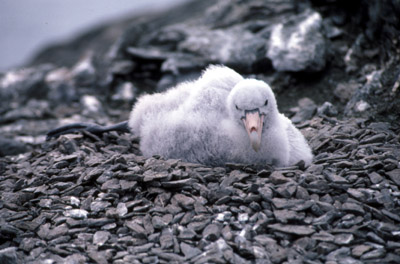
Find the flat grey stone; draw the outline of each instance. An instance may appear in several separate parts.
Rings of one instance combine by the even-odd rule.
[[[141,253],[149,252],[150,249],[154,247],[154,243],[148,243],[143,245],[137,246],[135,246],[129,249],[129,252],[135,254],[135,255]]]
[[[305,213],[303,212],[297,212],[290,210],[284,209],[282,210],[274,210],[273,212],[276,220],[281,223],[285,224],[291,221],[301,222],[305,217]]]
[[[117,208],[118,209],[116,209],[119,216],[120,217],[121,217],[125,216],[128,212],[128,210],[125,203],[118,203]]]
[[[308,200],[308,201],[297,199],[291,199],[277,198],[273,198],[272,201],[273,205],[278,209],[289,209],[295,211],[302,211],[307,209],[311,207],[314,203],[313,201]]]
[[[87,218],[88,212],[86,210],[82,209],[72,209],[64,212],[64,214],[66,217],[70,217],[74,219],[83,219]]]
[[[339,234],[335,235],[334,243],[335,243],[339,245],[348,245],[352,243],[354,239],[354,238],[353,234],[343,233],[344,234]]]
[[[210,224],[206,226],[202,233],[203,237],[208,240],[212,241],[216,241],[220,236],[220,232],[221,227],[219,225],[215,224]]]
[[[180,226],[178,230],[179,230],[178,238],[183,240],[187,240],[191,241],[197,237],[197,233],[193,230],[189,229],[185,227]]]
[[[93,244],[100,246],[104,245],[109,239],[111,235],[110,232],[106,231],[97,231],[93,236]]]
[[[162,249],[168,249],[173,248],[174,244],[174,237],[169,229],[164,229],[161,234],[160,239],[160,244]]]
[[[398,186],[400,186],[400,169],[394,169],[394,170],[387,172],[386,173],[391,180]]]
[[[152,224],[155,229],[162,229],[168,225],[168,222],[163,219],[163,217],[155,215],[155,216],[152,217]]]
[[[329,233],[324,231],[319,231],[321,232],[315,233],[310,237],[318,241],[329,242],[333,242],[335,240],[335,236]]]
[[[96,213],[102,211],[104,211],[107,207],[111,206],[111,203],[110,203],[106,201],[93,201],[90,205],[90,209],[91,211]]]
[[[193,257],[198,255],[202,253],[202,251],[201,250],[186,243],[182,242],[180,244],[180,248],[186,259],[191,259]]]
[[[383,177],[379,174],[376,172],[372,172],[368,174],[368,176],[373,184],[376,184],[382,181],[383,179]]]
[[[171,202],[174,204],[176,204],[187,210],[191,210],[194,209],[194,205],[195,201],[194,199],[185,195],[181,194],[177,193],[179,194],[175,194],[171,199]]]
[[[358,203],[347,202],[342,205],[342,210],[346,212],[349,212],[361,215],[364,215],[365,212],[361,205],[357,204]]]
[[[291,234],[300,235],[310,235],[314,233],[315,231],[312,227],[303,225],[291,225],[275,224],[271,224],[267,226],[269,227],[268,228],[278,231]]]
[[[140,225],[133,220],[131,221],[126,221],[125,224],[128,228],[132,230],[138,237],[145,237],[147,234],[146,230]]]
[[[377,259],[381,259],[385,256],[386,252],[387,251],[383,248],[378,248],[376,249],[375,249],[363,254],[360,258],[362,260]]]
[[[361,244],[362,245],[358,245],[353,248],[351,252],[353,256],[360,258],[358,257],[360,257],[365,253],[371,250],[373,247],[369,245]]]
[[[1,249],[0,252],[0,263],[9,264],[21,263],[17,255],[17,248],[15,247],[6,247],[8,248]]]

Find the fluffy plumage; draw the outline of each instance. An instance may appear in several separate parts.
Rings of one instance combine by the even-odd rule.
[[[283,115],[278,112],[276,100],[271,88],[264,82],[253,79],[246,79],[231,69],[223,66],[209,66],[198,80],[181,84],[163,93],[142,96],[133,108],[128,124],[133,133],[138,134],[141,139],[140,147],[143,154],[147,156],[158,154],[168,158],[176,158],[188,161],[212,165],[222,165],[228,162],[256,164],[270,164],[278,166],[285,166],[294,164],[303,159],[308,166],[312,160],[311,150],[301,132]]]

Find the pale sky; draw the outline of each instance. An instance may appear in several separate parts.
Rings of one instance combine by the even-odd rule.
[[[99,23],[124,17],[134,14],[145,12],[151,10],[163,9],[188,0],[79,0],[0,0],[0,72],[22,64],[27,61],[30,57],[44,45],[54,42],[58,42],[72,37],[90,27]]]

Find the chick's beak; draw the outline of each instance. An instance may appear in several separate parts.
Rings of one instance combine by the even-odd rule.
[[[249,136],[251,146],[257,153],[260,148],[261,142],[262,129],[263,127],[264,115],[260,115],[259,111],[260,110],[256,109],[255,110],[245,111],[245,115],[242,119],[246,130]]]

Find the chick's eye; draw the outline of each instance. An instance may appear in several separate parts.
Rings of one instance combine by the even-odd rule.
[[[235,106],[237,110],[241,110],[236,104]]]
[[[268,99],[267,99],[264,104],[264,106],[267,106],[268,104]]]

